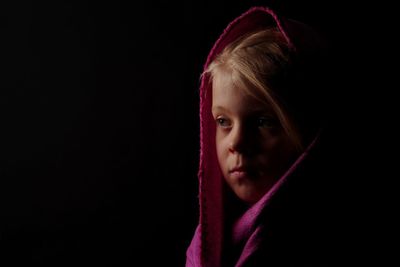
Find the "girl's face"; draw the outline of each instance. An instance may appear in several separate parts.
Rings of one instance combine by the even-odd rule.
[[[248,203],[253,203],[259,200],[273,185],[288,168],[298,154],[292,142],[280,124],[275,114],[268,105],[245,93],[244,89],[233,86],[230,74],[217,73],[213,79],[212,102],[212,113],[216,123],[216,147],[220,168],[227,183],[240,199]]]

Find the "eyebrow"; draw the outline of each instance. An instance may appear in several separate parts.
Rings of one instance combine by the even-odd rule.
[[[266,108],[254,107],[256,108],[250,108],[248,114],[263,114],[269,116],[276,116],[276,114],[272,109]],[[213,106],[212,108],[212,112],[216,112],[220,111],[221,112],[230,113],[230,111],[222,106]]]
[[[275,113],[272,109],[264,108],[255,108],[253,109],[249,109],[250,112],[256,114],[267,114],[272,115],[270,114],[275,114]]]
[[[220,110],[221,111],[227,112],[229,111],[225,108],[221,106],[213,106],[212,109],[212,111],[216,111]]]

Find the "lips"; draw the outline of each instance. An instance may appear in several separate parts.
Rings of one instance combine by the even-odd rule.
[[[229,170],[229,173],[238,172],[246,172],[247,170],[247,168],[243,166],[237,166],[239,167],[235,167]]]
[[[243,166],[237,166],[239,167],[235,167],[229,170],[229,174],[230,174],[232,178],[241,179],[243,179],[249,176],[249,172],[248,168],[247,168]]]

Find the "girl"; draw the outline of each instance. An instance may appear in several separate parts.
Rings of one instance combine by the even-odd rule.
[[[302,23],[278,18],[274,12],[267,8],[256,7],[249,10],[230,24],[215,44],[208,57],[202,77],[200,97],[201,148],[199,174],[200,188],[200,221],[187,253],[187,266],[205,266],[209,267],[226,266],[309,266],[326,263],[329,250],[326,245],[330,239],[327,235],[329,226],[325,212],[328,194],[325,190],[320,175],[323,168],[321,132],[324,119],[321,91],[325,90],[325,68],[321,65],[323,61],[323,46],[315,32]]]

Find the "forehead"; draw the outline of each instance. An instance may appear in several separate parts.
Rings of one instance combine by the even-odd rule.
[[[244,85],[235,84],[233,81],[232,76],[229,72],[221,72],[214,76],[212,83],[212,105],[213,111],[220,108],[225,109],[231,109],[243,112],[267,112],[273,112],[271,105],[269,103],[259,90],[249,87],[244,88]]]

